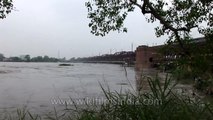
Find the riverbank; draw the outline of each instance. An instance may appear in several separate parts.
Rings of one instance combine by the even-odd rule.
[[[149,78],[155,79],[153,78],[158,77],[160,81],[160,84],[163,85],[165,84],[165,79],[170,78],[172,83],[176,85],[175,86],[173,89],[173,92],[177,92],[177,93],[182,95],[186,95],[192,98],[197,98],[202,99],[211,98],[210,101],[212,101],[212,96],[209,96],[204,93],[200,91],[195,88],[195,84],[193,80],[177,80],[173,74],[171,73],[162,72],[162,71],[151,68],[147,69],[144,69],[140,72],[137,71],[136,74],[137,74],[136,76],[137,90],[143,93],[150,92],[149,81],[148,83]]]

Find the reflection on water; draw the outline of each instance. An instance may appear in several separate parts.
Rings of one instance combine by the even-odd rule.
[[[153,78],[152,79],[156,77],[156,75],[159,75],[159,71],[155,69],[147,68],[148,69],[139,70],[141,71],[137,70],[136,73],[136,87],[137,91],[141,92],[142,93],[150,92],[151,89],[150,88],[148,80],[152,80],[149,78]]]
[[[110,91],[119,90],[131,90],[135,89],[135,75],[134,68],[127,68],[127,77],[124,75],[126,74],[124,68],[118,65],[102,64],[74,64],[74,66],[59,67],[57,63],[0,63],[0,111],[7,111],[11,109],[22,108],[20,107],[26,106],[31,109],[38,111],[45,111],[53,107],[49,99],[56,98],[70,98],[68,97],[77,98],[92,97],[103,96],[100,84],[102,84],[104,88],[110,87]]]
[[[182,95],[186,95],[193,98],[195,97],[199,98],[204,97],[198,93],[194,93],[196,92],[194,89],[192,84],[185,84],[179,83],[174,77],[173,78],[171,73],[163,72],[159,70],[152,68],[148,68],[140,71],[136,71],[136,88],[137,92],[142,93],[150,93],[151,91],[151,89],[149,83],[150,80],[156,80],[156,78],[158,79],[162,88],[164,87],[166,79],[167,80],[171,80],[169,84],[170,87],[173,87],[172,90],[173,93],[176,93]],[[195,94],[197,95],[194,95]]]

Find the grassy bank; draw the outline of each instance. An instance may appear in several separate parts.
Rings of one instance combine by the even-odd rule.
[[[73,106],[66,106],[66,109],[62,111],[57,111],[57,109],[54,109],[51,116],[49,115],[43,118],[38,115],[34,115],[25,109],[17,110],[17,115],[6,115],[4,119],[7,120],[39,120],[43,119],[50,120],[157,120],[201,120],[199,119],[212,120],[213,118],[213,107],[211,103],[205,102],[200,99],[179,94],[174,91],[173,88],[175,86],[171,80],[167,77],[163,85],[160,82],[160,80],[157,76],[155,79],[147,78],[149,80],[149,84],[151,91],[148,93],[140,93],[134,92],[135,93],[129,92],[124,93],[118,92],[114,92],[107,90],[102,87],[102,89],[105,95],[107,102],[100,105],[98,104],[89,104],[85,102],[85,106],[78,106],[73,100]]]

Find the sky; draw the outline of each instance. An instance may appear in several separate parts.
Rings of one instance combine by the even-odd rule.
[[[130,51],[132,43],[134,51],[139,45],[150,45],[148,46],[164,44],[166,41],[166,37],[157,38],[155,35],[154,28],[159,24],[155,23],[153,24],[147,23],[145,18],[142,14],[139,9],[136,9],[135,12],[130,13],[125,21],[125,25],[128,29],[128,33],[111,32],[104,37],[98,37],[90,33],[90,29],[88,26],[89,21],[90,21],[87,17],[87,9],[85,6],[85,2],[88,0],[14,0],[14,5],[16,8],[16,10],[9,14],[6,19],[0,20],[0,53],[3,53],[6,57],[23,55],[28,54],[32,56],[30,57],[42,55],[41,56],[47,55],[53,57],[58,57],[58,53],[60,53],[60,57],[64,57],[68,58],[75,57],[85,57],[98,55],[112,53],[122,51]]]

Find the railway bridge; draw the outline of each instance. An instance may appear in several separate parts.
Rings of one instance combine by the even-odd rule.
[[[173,51],[169,49],[173,48],[178,47],[178,44],[174,44],[168,49],[167,47],[166,53],[164,50],[164,53],[160,52],[162,49],[166,47],[166,45],[153,46],[151,47],[143,45],[138,47],[137,48],[135,54],[136,52],[136,70],[140,70],[144,68],[151,68],[159,65],[163,63],[167,63],[171,62],[181,56],[182,55],[175,53],[177,52],[171,52]],[[197,47],[201,47],[205,45],[206,41],[204,37],[200,37],[202,38],[197,38],[193,39],[189,45],[193,44],[197,46]]]

